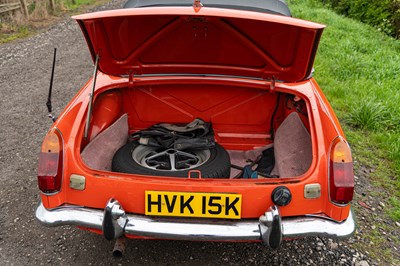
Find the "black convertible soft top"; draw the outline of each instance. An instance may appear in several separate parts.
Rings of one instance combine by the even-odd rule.
[[[291,16],[290,10],[284,0],[201,0],[201,3],[206,7],[212,7],[243,10],[262,12],[266,13],[277,14],[287,16]],[[124,8],[138,8],[143,7],[166,6],[192,6],[194,2],[193,0],[129,0],[124,6]]]

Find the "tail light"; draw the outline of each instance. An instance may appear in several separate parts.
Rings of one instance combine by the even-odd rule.
[[[354,182],[353,165],[350,148],[347,143],[343,138],[339,137],[334,140],[331,147],[330,154],[330,168],[329,172],[330,186],[330,198],[332,202],[339,204],[347,204],[353,199],[354,189]]]
[[[61,187],[62,175],[63,155],[63,151],[62,138],[58,130],[52,129],[46,136],[43,142],[41,150],[39,157],[38,170],[38,185],[40,190],[45,193],[54,193],[60,191]]]

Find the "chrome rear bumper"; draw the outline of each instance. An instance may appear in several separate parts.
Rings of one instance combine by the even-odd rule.
[[[267,245],[276,248],[282,239],[315,236],[334,238],[348,237],[355,231],[355,222],[352,211],[346,220],[340,223],[318,217],[299,217],[281,218],[277,207],[273,206],[257,220],[223,221],[212,222],[208,220],[203,221],[186,219],[185,220],[153,217],[125,213],[118,201],[111,199],[104,210],[93,209],[75,206],[64,206],[49,210],[45,208],[41,202],[36,211],[36,218],[46,226],[73,225],[102,230],[107,239],[114,239],[126,234],[148,237],[167,239],[188,240],[239,241],[248,241],[261,240]]]

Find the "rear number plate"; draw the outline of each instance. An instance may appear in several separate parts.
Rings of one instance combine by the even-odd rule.
[[[198,217],[207,218],[216,218],[241,219],[241,194],[221,193],[198,193],[155,191],[145,191],[145,215],[164,216]]]

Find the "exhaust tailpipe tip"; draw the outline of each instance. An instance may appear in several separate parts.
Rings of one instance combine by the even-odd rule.
[[[125,237],[123,236],[121,237],[120,237],[116,240],[113,251],[112,253],[114,258],[121,258],[125,252],[126,242]]]

